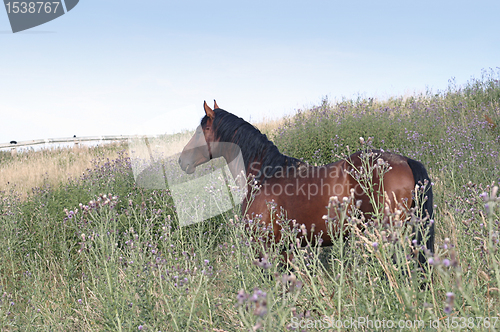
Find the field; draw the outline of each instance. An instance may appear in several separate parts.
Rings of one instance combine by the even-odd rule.
[[[318,106],[269,124],[258,125],[284,153],[318,165],[338,160],[342,155],[372,146],[411,157],[425,165],[433,182],[436,236],[435,255],[429,257],[429,271],[417,270],[411,250],[411,228],[372,222],[361,232],[355,225],[361,217],[347,217],[352,228],[348,238],[338,237],[332,248],[321,248],[311,242],[307,231],[282,219],[284,226],[282,243],[267,249],[263,261],[254,259],[263,248],[266,230],[246,223],[237,206],[203,223],[180,227],[170,189],[147,189],[135,183],[126,144],[78,150],[31,151],[12,156],[7,152],[0,153],[0,308],[1,331],[188,331],[381,330],[444,331],[461,329],[483,331],[500,329],[500,200],[498,190],[500,175],[500,72],[491,70],[461,86],[451,82],[448,90],[379,101],[371,98],[331,102],[325,99]],[[294,258],[286,268],[280,263],[282,248],[289,248]],[[329,208],[345,213],[346,202],[333,200]],[[294,243],[299,232],[310,243],[301,249]],[[432,280],[422,287],[422,279]]]

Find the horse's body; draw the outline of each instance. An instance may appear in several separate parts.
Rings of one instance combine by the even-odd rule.
[[[324,218],[331,197],[336,195],[340,201],[344,197],[350,198],[353,190],[354,202],[361,201],[359,208],[366,216],[374,212],[373,205],[361,187],[353,172],[367,166],[362,160],[358,152],[345,159],[323,166],[313,167],[300,160],[281,154],[275,145],[249,123],[215,106],[213,111],[205,102],[204,106],[206,114],[197,132],[183,150],[179,162],[182,169],[189,173],[194,172],[195,167],[215,157],[224,157],[229,163],[234,157],[234,151],[230,152],[220,148],[217,142],[230,142],[238,146],[241,150],[246,175],[253,175],[261,187],[251,202],[249,195],[243,202],[243,211],[247,211],[248,218],[257,218],[269,225],[272,220],[276,220],[276,216],[271,216],[268,204],[273,201],[278,213],[285,211],[287,219],[295,219],[298,224],[304,224],[309,230],[314,223],[314,234],[322,234],[323,245],[332,245],[332,240],[329,236]],[[377,171],[373,172],[372,181],[375,191],[380,192],[376,198],[384,208],[386,214],[394,213],[397,209],[408,210],[414,203],[413,198],[416,184],[427,185],[426,194],[427,198],[422,205],[428,216],[428,221],[432,218],[433,212],[431,182],[423,165],[419,162],[400,155],[374,150],[371,165],[382,163],[391,167],[383,176],[381,182]],[[433,253],[434,239],[433,222],[425,224],[429,227],[428,239],[425,247]],[[280,239],[280,225],[274,221],[272,225],[276,241]],[[340,229],[338,218],[330,212],[329,219],[337,220],[334,226],[334,233]],[[421,264],[425,264],[425,257],[420,254],[419,259]],[[421,243],[422,234],[418,233],[416,242]],[[234,177],[238,171],[232,170]]]
[[[373,206],[369,199],[358,183],[349,172],[352,168],[361,169],[362,165],[359,152],[349,156],[349,161],[342,160],[323,166],[302,166],[296,170],[288,170],[288,174],[276,174],[265,180],[251,205],[247,207],[245,200],[243,208],[247,210],[247,214],[251,217],[262,213],[262,221],[269,223],[271,217],[267,206],[268,202],[274,201],[279,213],[281,208],[286,212],[287,217],[307,226],[315,225],[315,232],[322,235],[323,245],[330,246],[332,239],[328,236],[327,225],[322,217],[326,215],[330,197],[335,196],[340,200],[344,197],[351,198],[351,189],[354,194],[354,202],[361,201],[359,208],[366,216],[374,212]],[[383,152],[374,151],[374,154],[389,162],[392,168],[383,178],[383,187],[385,192],[390,195],[388,200],[381,194],[377,203],[381,205],[390,204],[389,210],[392,214],[396,209],[409,209],[412,203],[412,191],[415,187],[415,180],[405,157]],[[275,222],[273,226],[275,236],[279,241],[280,233],[280,226]],[[373,183],[378,185],[379,179],[375,173]],[[334,233],[338,233],[339,223],[334,225]],[[329,219],[338,217],[331,214],[336,211],[330,211]]]

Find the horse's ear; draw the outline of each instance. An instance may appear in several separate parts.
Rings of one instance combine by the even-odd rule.
[[[204,101],[204,109],[206,114],[209,118],[213,120],[215,118],[215,114],[213,110],[207,105],[206,101]]]
[[[214,98],[214,109],[219,109],[220,108],[217,104]]]

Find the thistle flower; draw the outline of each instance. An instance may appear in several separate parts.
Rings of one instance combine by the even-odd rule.
[[[270,268],[272,265],[268,260],[268,255],[263,255],[265,256],[259,259],[254,260],[253,264],[266,270]]]
[[[300,227],[302,233],[305,237],[307,234],[307,230],[305,224],[302,224]]]
[[[453,308],[454,304],[455,294],[452,292],[447,292],[446,295],[446,305],[444,309],[444,311],[446,314],[450,314]]]
[[[241,289],[238,293],[236,299],[237,297],[238,305],[243,305],[244,303],[248,298],[248,293],[247,295],[243,289]]]

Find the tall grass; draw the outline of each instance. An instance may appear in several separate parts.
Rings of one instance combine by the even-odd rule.
[[[336,238],[331,249],[320,248],[308,230],[286,218],[286,213],[270,201],[269,206],[283,230],[280,243],[270,245],[266,240],[273,232],[255,220],[245,220],[237,207],[203,223],[180,227],[169,190],[146,190],[135,185],[128,156],[121,152],[114,159],[98,158],[84,174],[57,184],[42,183],[24,198],[12,188],[2,193],[0,205],[0,325],[4,331],[177,331],[320,330],[330,327],[336,330],[389,330],[395,328],[409,330],[495,330],[500,328],[499,203],[498,197],[500,132],[485,119],[486,114],[498,124],[500,117],[500,84],[498,73],[491,71],[461,87],[452,83],[447,91],[381,101],[370,99],[346,100],[333,104],[325,100],[317,107],[303,111],[266,130],[283,152],[319,164],[331,162],[339,155],[362,148],[358,137],[370,138],[374,147],[401,153],[425,163],[434,182],[436,241],[435,255],[429,256],[430,270],[422,272],[417,267],[412,249],[411,228],[404,227],[400,215],[413,215],[412,222],[418,227],[420,221],[414,211],[401,211],[390,216],[392,228],[373,220],[367,224],[360,212],[346,213],[350,198],[332,198],[328,207],[344,218],[350,236]],[[283,249],[291,260],[283,265]],[[297,236],[305,244],[304,248],[297,245]],[[357,226],[360,222],[365,225],[363,233]],[[429,280],[422,290],[422,280]]]

